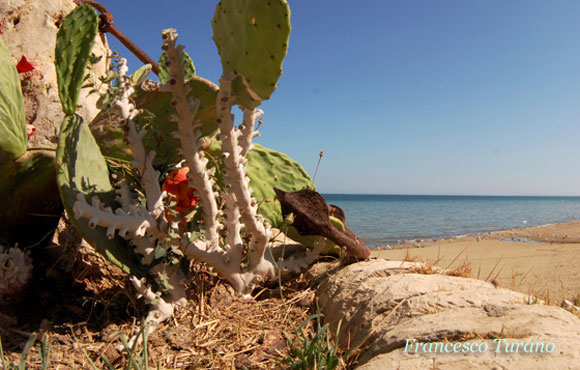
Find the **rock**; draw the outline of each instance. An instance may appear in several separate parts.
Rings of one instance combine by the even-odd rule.
[[[530,299],[524,294],[496,287],[489,283],[478,280],[439,275],[422,275],[395,268],[396,261],[373,260],[348,266],[330,277],[321,284],[317,293],[321,310],[330,326],[330,332],[334,332],[341,321],[340,346],[345,347],[366,337],[366,349],[359,358],[359,369],[434,368],[444,369],[493,368],[526,369],[531,368],[575,368],[580,358],[577,348],[580,344],[580,318],[560,308],[539,304],[529,305]],[[441,349],[448,348],[456,344],[460,351],[447,353]]]
[[[20,75],[25,111],[26,123],[35,127],[35,133],[29,139],[28,148],[44,148],[50,150],[40,151],[29,151],[12,163],[13,173],[5,170],[9,175],[3,181],[3,193],[10,193],[14,196],[0,206],[0,237],[12,243],[18,242],[23,247],[40,244],[49,231],[55,228],[59,216],[62,212],[62,206],[57,186],[54,165],[56,138],[64,116],[59,99],[54,58],[57,31],[64,18],[76,6],[72,0],[12,0],[0,2],[0,23],[2,27],[2,37],[13,56],[19,61],[23,55],[30,61],[38,64],[38,68]],[[101,60],[90,66],[89,80],[97,82],[97,77],[106,74],[108,49],[105,37],[98,37],[92,52]],[[98,94],[87,95],[89,88],[85,88],[80,94],[77,112],[86,122],[90,122],[97,113],[96,103]]]
[[[0,1],[0,22],[2,26],[2,38],[15,58],[20,59],[23,54],[28,60],[39,64],[38,70],[27,73],[28,82],[24,84],[25,104],[27,108],[27,123],[35,126],[37,133],[30,138],[29,146],[40,147],[56,147],[52,139],[57,133],[64,116],[62,112],[59,98],[54,61],[54,52],[58,27],[66,16],[75,6],[73,0],[45,0],[41,1],[27,0]],[[92,79],[105,74],[108,69],[107,57],[108,49],[106,38],[97,36],[93,52],[97,56],[103,56],[99,62],[91,66]],[[78,112],[88,123],[97,115],[96,103],[98,95],[87,96],[88,89],[84,89],[80,95]]]

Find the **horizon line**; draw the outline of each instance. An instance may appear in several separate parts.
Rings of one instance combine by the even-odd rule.
[[[320,192],[320,194],[327,195],[357,195],[380,196],[439,196],[462,197],[561,197],[576,198],[580,198],[580,195],[514,195],[480,194],[414,194],[392,193],[353,193],[331,192]]]

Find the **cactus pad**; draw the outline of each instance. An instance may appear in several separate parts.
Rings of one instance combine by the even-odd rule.
[[[19,77],[11,55],[2,38],[0,36],[0,162],[3,156],[12,159],[19,157],[26,151],[27,141],[24,106]]]
[[[224,76],[233,71],[237,76],[233,83],[233,90],[239,104],[247,108],[252,109],[259,105],[262,100],[267,100],[276,88],[277,82],[282,72],[282,63],[287,53],[290,30],[290,10],[286,0],[221,0],[218,4],[212,21],[213,33],[213,38],[221,58]]]
[[[152,65],[150,64],[145,64],[136,71],[131,76],[131,83],[134,85],[139,85],[144,82],[147,77],[151,71],[152,69]]]
[[[248,153],[247,175],[250,179],[250,186],[254,191],[252,196],[256,198],[260,204],[259,208],[259,212],[269,223],[275,227],[279,227],[283,222],[282,213],[280,203],[277,199],[274,187],[290,192],[301,190],[305,188],[314,189],[314,185],[309,176],[299,163],[294,161],[285,154],[266,148],[258,144],[254,144],[255,148]]]
[[[14,161],[10,160],[0,163],[0,190],[3,200],[0,204],[0,239],[4,239],[12,243],[18,243],[24,247],[35,244],[56,227],[62,211],[62,205],[56,183],[55,161],[53,153],[40,151],[29,151]]]
[[[98,17],[94,8],[88,5],[81,5],[73,10],[64,20],[57,34],[57,39],[55,51],[55,62],[59,94],[64,113],[71,116],[75,112],[81,88],[83,84],[83,79],[98,29]]]
[[[168,68],[166,65],[167,58],[167,54],[165,52],[160,55],[158,62],[159,68],[159,78],[161,83],[166,84],[169,79],[169,73]],[[196,75],[195,67],[193,61],[189,55],[185,52],[183,52],[184,71],[185,81]]]
[[[317,240],[320,236],[313,235],[309,235],[305,236],[301,235],[296,228],[292,226],[288,226],[286,230],[282,230],[289,238],[301,244],[309,247],[313,249]],[[330,240],[327,240],[325,247],[321,250],[321,255],[339,255],[340,247]],[[340,219],[330,216],[330,223],[339,231],[343,233],[345,232],[345,225]]]
[[[105,229],[101,227],[90,228],[86,219],[78,219],[74,217],[73,207],[78,193],[83,193],[89,202],[92,197],[96,196],[108,207],[116,208],[115,194],[110,182],[107,165],[88,127],[78,115],[67,116],[61,126],[57,154],[57,181],[62,200],[70,220],[80,233],[82,237],[94,246],[98,252],[105,256],[108,260],[128,273],[140,276],[144,275],[143,266],[138,262],[137,257],[127,242],[118,236],[112,239],[107,238]]]
[[[135,102],[137,109],[142,109],[147,112],[134,120],[139,129],[145,127],[147,132],[144,138],[144,143],[147,149],[156,151],[155,162],[157,164],[174,162],[179,159],[176,150],[180,145],[179,141],[172,136],[172,132],[177,131],[177,123],[168,119],[177,112],[171,104],[172,95],[168,92],[161,92],[158,85],[146,84],[141,88],[136,88]],[[200,104],[196,118],[202,121],[201,131],[203,136],[212,136],[217,132],[216,115],[216,102],[218,87],[211,82],[200,77],[194,76],[187,82],[187,86],[192,90],[188,95],[200,100]],[[153,113],[154,119],[150,118]]]
[[[125,139],[125,124],[117,107],[109,111],[100,111],[89,125],[90,130],[99,146],[102,154],[111,159],[123,161],[131,161],[133,158],[131,152]]]

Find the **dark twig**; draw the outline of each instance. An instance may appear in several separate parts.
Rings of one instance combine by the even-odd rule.
[[[93,0],[76,0],[74,1],[77,5],[86,4],[91,6],[101,13],[99,17],[100,21],[100,31],[104,33],[109,33],[113,35],[142,62],[146,64],[151,64],[153,72],[157,75],[159,75],[158,63],[156,62],[132,41],[119,30],[113,23],[113,18],[110,12],[101,4]]]

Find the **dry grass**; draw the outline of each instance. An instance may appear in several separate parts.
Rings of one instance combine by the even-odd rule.
[[[316,311],[314,302],[316,286],[303,279],[296,279],[280,287],[264,288],[254,293],[254,299],[247,300],[235,296],[230,286],[222,282],[202,265],[195,265],[188,288],[188,307],[178,310],[172,320],[161,325],[148,339],[149,363],[152,369],[233,369],[237,368],[258,369],[284,368],[279,362],[289,351],[284,333],[293,339],[296,335],[296,328]],[[90,274],[83,268],[82,279],[71,281],[44,281],[45,270],[40,272],[40,281],[36,282],[31,297],[17,310],[3,316],[10,320],[4,325],[0,314],[0,335],[5,355],[12,360],[17,360],[30,333],[47,334],[50,347],[50,369],[91,369],[83,351],[84,350],[100,370],[106,368],[101,353],[118,369],[127,368],[128,358],[114,348],[120,344],[119,332],[128,337],[139,330],[138,324],[147,311],[142,303],[136,300],[125,275],[106,273],[107,269],[92,269]],[[37,344],[31,351],[28,362],[29,369],[39,369],[41,365]],[[62,280],[64,272],[52,263],[45,268]],[[310,323],[303,328],[304,333],[313,336],[314,326]],[[37,297],[48,297],[46,301]]]
[[[466,259],[463,264],[456,268],[452,270],[448,270],[445,274],[450,276],[454,276],[458,277],[467,278],[470,276],[472,270],[471,265],[468,261],[467,259]]]
[[[450,270],[449,269],[453,264],[465,251],[467,247],[466,247],[451,261],[445,269],[442,269],[435,265],[439,264],[442,258],[439,253],[437,259],[431,262],[425,261],[417,256],[411,256],[408,249],[403,262],[413,262],[418,264],[410,270],[410,272],[429,275],[436,274],[441,274],[451,276],[466,278],[470,276],[472,270],[467,255],[464,263],[454,269]]]

